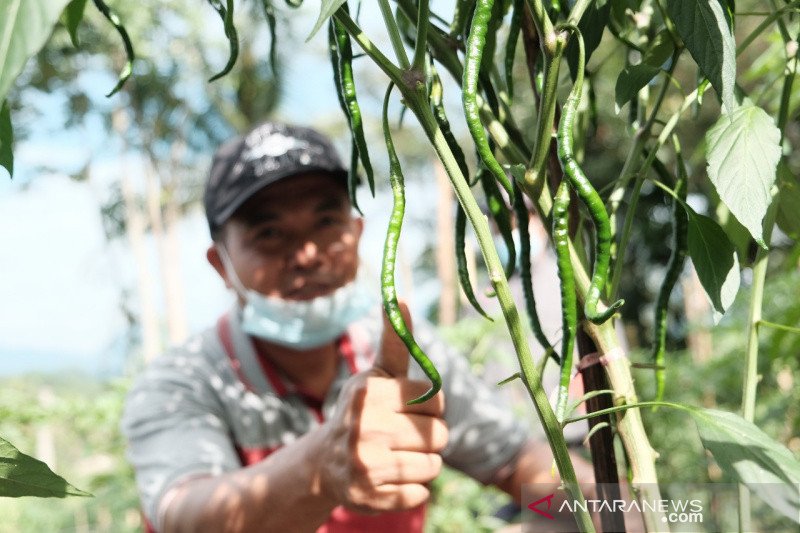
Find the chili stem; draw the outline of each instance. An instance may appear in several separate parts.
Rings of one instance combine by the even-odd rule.
[[[800,334],[800,328],[793,327],[781,324],[779,324],[763,320],[759,320],[756,326],[765,326],[770,328],[797,334]]]
[[[413,61],[413,69],[420,72],[424,71],[427,48],[428,21],[429,11],[429,0],[419,0],[418,11],[416,44]]]
[[[400,65],[403,70],[409,70],[410,64],[400,32],[389,4],[388,0],[379,0],[379,4],[386,28],[389,34],[394,51]]]
[[[524,382],[542,423],[564,485],[570,496],[583,505],[584,500],[569,455],[562,431],[543,389],[539,386],[541,378],[539,371],[533,362],[520,316],[515,304],[497,252],[494,246],[487,220],[480,209],[448,145],[431,112],[426,105],[420,105],[416,102],[409,102],[409,107],[416,112],[421,124],[431,140],[451,179],[457,196],[474,229],[489,272],[489,276],[504,315],[518,358]],[[580,531],[594,531],[590,515],[578,507],[575,517]]]

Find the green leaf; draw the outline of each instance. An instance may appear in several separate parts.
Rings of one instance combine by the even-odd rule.
[[[0,107],[0,166],[4,167],[8,171],[9,175],[13,177],[13,131],[10,114],[10,109],[8,104],[5,100]]]
[[[642,88],[661,72],[661,69],[641,62],[640,64],[627,67],[622,71],[617,79],[615,90],[615,100],[618,109],[634,98]]]
[[[46,464],[17,450],[13,445],[0,437],[0,497],[18,497],[27,496],[46,497],[87,496],[91,495],[72,486],[65,479],[51,471]]]
[[[759,107],[747,102],[729,114],[723,114],[717,122],[706,134],[708,167],[708,175],[721,199],[737,219],[743,224],[758,243],[764,247],[762,221],[771,202],[770,191],[775,181],[777,165],[781,155],[780,132],[769,115]]]
[[[77,30],[83,18],[87,0],[72,0],[65,9],[62,18],[64,24],[69,33],[72,42],[75,47],[79,47],[79,41],[77,33]]]
[[[591,3],[579,21],[578,27],[584,39],[585,55],[585,61],[587,65],[592,54],[598,46],[609,20],[610,8],[610,2],[607,0],[598,0]],[[575,39],[570,39],[565,52],[572,79],[575,80],[578,61],[578,47]]]
[[[58,21],[62,11],[68,0],[4,0],[0,5],[0,101],[4,100],[14,81],[20,73],[28,59],[40,50],[49,37],[54,26]]]
[[[617,80],[615,90],[615,99],[618,110],[637,95],[639,91],[661,72],[661,68],[671,56],[674,50],[674,45],[667,31],[661,31],[653,40],[643,56],[641,63],[626,67],[620,74]]]
[[[724,471],[744,484],[767,504],[790,519],[800,523],[800,463],[787,448],[773,439],[752,423],[733,413],[710,409],[693,409],[688,410],[694,418],[704,447],[710,452],[720,467]]]
[[[749,250],[752,240],[749,232],[730,212],[726,205],[720,201],[717,207],[715,217],[735,248],[740,262],[744,264],[748,263]]]
[[[780,163],[778,169],[778,180],[779,194],[778,199],[779,203],[776,221],[780,229],[787,235],[795,240],[800,240],[800,184],[797,177],[793,176],[790,170],[786,164]]]
[[[322,0],[319,16],[311,32],[307,38],[306,42],[310,41],[323,25],[336,11],[340,6],[346,2],[346,0]]]
[[[704,74],[709,80],[727,109],[731,112],[736,106],[734,91],[736,72],[736,47],[727,13],[718,0],[667,0],[667,10],[688,50]]]
[[[689,225],[688,232],[688,250],[699,279],[710,299],[716,311],[724,314],[728,307],[732,304],[739,289],[740,279],[739,265],[734,246],[720,226],[711,218],[696,213],[691,208],[687,208]]]

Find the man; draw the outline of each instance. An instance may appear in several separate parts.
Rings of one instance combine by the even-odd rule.
[[[414,335],[442,373],[444,390],[428,402],[408,406],[406,402],[421,395],[430,386],[382,315],[377,290],[365,282],[357,251],[364,221],[353,216],[347,193],[346,172],[329,141],[313,130],[268,122],[223,145],[215,154],[204,200],[213,241],[206,258],[237,296],[237,304],[213,327],[156,360],[137,381],[128,398],[123,422],[147,520],[158,531],[232,531],[421,532],[429,483],[438,475],[443,461],[486,483],[493,483],[519,500],[522,483],[551,482],[551,454],[546,444],[529,442],[526,432],[496,400],[492,391],[471,375],[463,359],[434,338],[430,328],[419,325]]]

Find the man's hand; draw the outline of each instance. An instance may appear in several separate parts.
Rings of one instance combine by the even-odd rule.
[[[425,484],[434,479],[440,472],[442,461],[439,453],[447,443],[448,433],[443,417],[444,400],[442,392],[423,404],[406,405],[407,401],[419,396],[428,389],[428,382],[408,380],[409,353],[406,347],[396,334],[384,314],[384,327],[380,349],[372,369],[353,376],[344,387],[337,404],[336,414],[325,426],[324,446],[320,462],[320,490],[340,504],[361,512],[373,512],[410,509],[427,500],[429,491]],[[411,325],[407,307],[401,303],[402,312],[407,324]]]

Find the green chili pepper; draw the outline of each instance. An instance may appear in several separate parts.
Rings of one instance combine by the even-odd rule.
[[[430,96],[432,111],[441,131],[451,150],[462,173],[465,177],[469,176],[469,171],[463,151],[452,132],[451,128],[443,103],[443,87],[439,75],[433,67],[431,69],[431,85]]]
[[[117,14],[111,10],[109,6],[102,0],[93,0],[95,5],[103,15],[114,27],[118,33],[123,43],[126,53],[127,61],[120,74],[116,85],[105,97],[109,97],[118,92],[130,77],[132,73],[132,68],[135,57],[133,46],[126,29],[121,22]]]
[[[397,253],[397,247],[401,231],[405,208],[404,181],[400,165],[391,136],[388,119],[388,103],[394,84],[390,83],[387,89],[383,105],[383,126],[384,134],[390,166],[390,180],[393,196],[393,205],[386,237],[382,264],[381,277],[383,305],[392,327],[407,347],[411,355],[419,365],[430,380],[432,385],[430,389],[420,397],[407,402],[411,404],[421,403],[433,397],[441,388],[441,378],[436,368],[414,339],[401,313],[396,293],[394,272]]]
[[[262,0],[262,5],[265,17],[266,18],[270,35],[270,47],[269,51],[270,65],[274,79],[278,77],[277,66],[277,49],[276,45],[277,41],[276,30],[277,22],[274,8],[272,5],[271,0]],[[297,5],[292,7],[298,7],[302,2],[301,0]]]
[[[480,156],[493,176],[505,189],[509,195],[513,194],[511,183],[490,148],[487,137],[480,119],[477,97],[484,47],[486,43],[486,35],[492,16],[494,0],[477,0],[467,43],[462,82],[463,100],[466,121]]]
[[[562,317],[561,370],[557,402],[555,411],[558,420],[563,422],[566,412],[569,384],[571,376],[574,344],[577,328],[577,301],[575,289],[575,283],[569,248],[569,212],[570,194],[567,180],[563,180],[558,189],[554,200],[552,212],[552,236],[557,257],[558,274],[561,282]]]
[[[596,309],[606,285],[609,268],[612,236],[609,218],[602,200],[575,159],[573,153],[573,123],[581,96],[584,74],[584,48],[582,36],[575,25],[564,25],[560,27],[572,30],[579,42],[579,60],[575,83],[564,106],[557,133],[558,157],[563,170],[571,185],[587,208],[592,218],[596,232],[595,260],[591,283],[585,300],[584,313],[589,320],[596,324],[601,324],[610,318],[623,304],[625,300],[618,300],[601,313]]]
[[[509,215],[509,211],[501,194],[496,182],[489,173],[484,172],[480,174],[480,181],[486,198],[488,210],[496,224],[502,238],[507,249],[508,257],[505,267],[505,274],[507,278],[512,277],[515,271],[516,265],[516,251],[511,228],[511,223]]]
[[[528,229],[528,223],[529,213],[525,205],[523,192],[516,181],[513,181],[514,197],[513,206],[516,214],[518,230],[520,235],[520,275],[530,326],[537,340],[545,350],[545,356],[549,356],[559,363],[559,358],[543,331],[537,311],[532,282],[530,248],[530,235]]]
[[[347,119],[349,124],[349,118],[348,107],[343,94],[339,64],[339,54],[336,37],[335,19],[331,17],[328,24],[329,56],[332,66],[334,81],[336,92],[341,109]],[[351,133],[351,155],[348,173],[348,194],[352,206],[363,216],[363,213],[358,205],[356,192],[358,183],[358,149],[355,141]]]
[[[224,28],[224,32],[229,42],[230,50],[229,58],[227,63],[221,71],[210,78],[209,82],[214,81],[229,73],[237,60],[239,49],[238,37],[233,18],[234,16],[234,0],[226,0],[226,4],[224,7],[219,0],[209,0],[210,4],[217,12],[223,20]]]
[[[513,72],[513,68],[519,36],[521,32],[522,14],[525,7],[523,0],[514,0],[513,7],[513,12],[508,33],[506,44],[504,62],[507,93],[509,99],[513,99],[514,91]]]
[[[487,315],[485,311],[479,303],[473,290],[467,266],[467,259],[465,250],[466,228],[467,218],[463,207],[459,204],[457,210],[455,228],[455,248],[458,278],[462,289],[467,299],[474,309],[486,318],[492,321],[493,319]]]
[[[455,6],[453,18],[450,27],[450,36],[456,38],[460,38],[465,32],[472,13],[475,7],[475,0],[457,0]]]
[[[357,97],[352,64],[353,56],[350,37],[345,28],[334,16],[332,18],[338,53],[338,67],[340,84],[339,88],[345,105],[345,113],[347,117],[353,141],[366,174],[371,194],[374,196],[375,191],[373,171],[369,156],[367,144],[363,129],[363,125],[361,112]],[[339,9],[349,14],[349,9],[346,2]],[[351,168],[351,176],[350,185],[354,186],[352,176],[358,170]]]
[[[680,201],[673,199],[673,247],[664,279],[659,292],[655,308],[655,331],[653,353],[653,357],[656,368],[656,401],[662,401],[665,387],[664,365],[665,361],[668,308],[670,296],[675,285],[681,274],[687,253],[688,245],[688,217]],[[677,153],[677,162],[679,177],[676,184],[675,192],[678,198],[685,201],[687,196],[687,179],[681,153]]]

